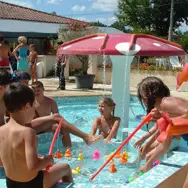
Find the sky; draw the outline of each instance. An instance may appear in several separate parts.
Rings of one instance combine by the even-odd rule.
[[[110,25],[117,20],[114,14],[117,9],[118,0],[0,0],[2,1],[19,5],[31,8],[50,13],[54,12],[54,11],[59,15],[71,18],[73,18],[85,21],[99,21],[107,25]],[[184,22],[180,28],[182,32],[188,31],[188,26]]]
[[[99,21],[103,23],[108,25],[112,24],[115,20],[114,12],[117,10],[117,4],[118,0],[0,0],[2,1],[19,5],[24,6],[42,11],[46,12],[51,13],[54,11],[59,15],[86,21]]]

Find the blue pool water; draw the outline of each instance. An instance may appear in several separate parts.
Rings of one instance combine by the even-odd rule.
[[[80,138],[71,135],[73,142],[72,152],[73,156],[70,160],[65,158],[55,160],[56,163],[67,162],[74,170],[78,165],[81,166],[81,174],[74,177],[74,183],[77,184],[82,183],[86,183],[86,185],[89,185],[89,179],[94,172],[105,162],[107,155],[115,151],[121,143],[119,142],[114,142],[109,145],[104,144],[103,141],[101,141],[91,146],[87,146]],[[99,116],[98,107],[98,101],[102,98],[100,95],[96,97],[79,97],[55,98],[56,103],[57,102],[60,114],[68,121],[84,132],[89,133],[91,130],[92,124],[95,117]],[[125,180],[134,175],[136,171],[136,166],[132,167],[126,167],[124,164],[120,163],[120,159],[115,159],[116,168],[118,173],[112,174],[108,171],[110,165],[106,166],[97,178],[93,182],[94,185],[105,184],[124,184]],[[140,121],[134,115],[144,114],[144,110],[138,102],[137,97],[131,97],[131,104],[134,114],[130,110],[130,127],[136,127]],[[38,153],[42,155],[47,155],[51,142],[53,136],[52,132],[37,136],[39,137]],[[137,155],[137,151],[133,147],[136,138],[133,138],[128,145],[124,150],[128,151],[129,155],[129,163],[135,160]],[[61,150],[63,154],[65,151],[63,147],[60,138],[56,143],[54,150],[54,152],[57,151],[57,148]],[[94,160],[90,158],[96,149],[100,152],[101,156],[100,160]],[[84,161],[78,161],[77,159],[79,152],[82,152],[84,157]],[[1,168],[0,174],[0,178],[4,179],[4,172]],[[118,130],[121,131],[121,129]]]
[[[79,138],[72,135],[71,136],[73,143],[72,152],[73,156],[70,160],[63,157],[62,159],[55,159],[55,163],[67,162],[74,170],[77,166],[81,166],[81,173],[78,175],[74,175],[74,186],[67,186],[68,187],[84,188],[87,187],[125,187],[125,181],[135,174],[135,173],[139,167],[137,166],[132,167],[119,162],[119,159],[115,159],[116,168],[118,173],[112,174],[108,171],[109,165],[105,167],[92,183],[89,182],[89,179],[96,171],[106,160],[106,155],[114,151],[121,143],[117,140],[110,145],[106,145],[101,141],[91,146],[92,147],[88,146]],[[89,133],[91,129],[93,121],[95,117],[100,116],[97,108],[99,100],[103,97],[98,96],[96,97],[79,97],[55,98],[58,105],[60,114],[67,120],[81,130],[87,133]],[[150,176],[148,172],[142,177],[139,183],[140,187],[144,187],[145,183],[145,179],[150,178],[149,182],[148,187],[155,187],[152,185],[157,185],[162,178],[164,179],[171,174],[177,170],[172,168],[171,171],[166,173],[164,177],[163,172],[166,167],[159,165],[161,169],[160,172],[151,170]],[[130,109],[129,116],[129,128],[134,129],[141,121],[135,116],[140,114],[144,115],[144,111],[137,98],[132,96],[130,104],[134,112],[134,116]],[[46,133],[38,136],[39,138],[38,153],[42,155],[47,155],[51,142],[53,135],[52,133]],[[136,149],[133,146],[135,142],[141,134],[145,133],[139,131],[137,135],[129,142],[128,146],[123,149],[129,152],[129,163],[135,160],[138,153]],[[54,152],[59,148],[64,155],[65,150],[62,145],[60,138],[60,136],[55,145]],[[3,169],[1,167],[0,174],[0,187],[6,187],[4,179],[5,178]],[[91,159],[92,154],[96,149],[100,152],[101,156],[100,160],[95,160]],[[184,163],[185,153],[177,153],[176,157],[179,161],[182,160],[182,166]],[[84,157],[84,161],[78,161],[77,159],[79,152],[82,152]],[[127,186],[133,187],[137,187],[138,185],[136,180],[133,182]],[[66,187],[65,184],[58,184],[55,188]],[[154,178],[158,175],[160,175],[158,179]],[[155,177],[151,174],[151,173],[155,173]],[[145,126],[143,129],[146,130]],[[174,161],[174,158],[171,160]]]
[[[85,132],[89,133],[91,129],[94,118],[100,115],[98,111],[98,104],[99,100],[103,97],[99,96],[96,96],[98,97],[80,97],[60,98],[55,98],[56,101],[58,105],[60,114],[67,120],[74,125]],[[130,109],[129,115],[130,119],[129,120],[129,126],[133,128],[137,126],[140,122],[139,118],[134,117],[141,114],[143,115],[145,113],[143,109],[143,108],[138,101],[137,97],[132,96],[130,104],[134,112],[134,116],[133,114],[131,110]]]
[[[72,152],[73,150],[73,158],[68,160],[64,158],[60,160],[55,160],[58,162],[68,162],[72,168],[76,168],[79,165],[83,166],[81,175],[75,177],[74,179],[75,183],[86,183],[89,179],[92,174],[104,163],[106,159],[106,155],[111,153],[115,151],[120,144],[116,143],[106,146],[102,141],[89,147],[83,144],[75,143],[82,140],[72,135],[72,139],[76,142],[73,144]],[[91,131],[92,124],[95,117],[99,116],[98,107],[98,102],[103,97],[99,96],[97,97],[89,97],[55,98],[58,105],[60,114],[67,120],[81,130],[87,133]],[[117,173],[114,174],[108,173],[109,165],[105,168],[95,180],[94,183],[96,184],[100,183],[107,184],[107,183],[114,184],[118,184],[124,183],[126,179],[135,174],[136,170],[136,166],[132,167],[127,167],[118,161],[120,160],[116,158],[115,163],[117,166]],[[129,126],[132,128],[136,127],[140,121],[136,116],[137,115],[144,114],[144,111],[137,98],[135,97],[131,97],[131,106],[134,112],[130,111],[130,115]],[[133,162],[137,156],[137,150],[132,147],[134,143],[136,138],[132,139],[128,146],[124,148],[129,152],[129,162]],[[92,154],[96,149],[100,151],[101,155],[101,159],[96,161],[91,159]],[[77,159],[79,152],[83,152],[85,160],[81,164]],[[118,130],[121,131],[121,128]],[[61,144],[61,142],[58,143]]]

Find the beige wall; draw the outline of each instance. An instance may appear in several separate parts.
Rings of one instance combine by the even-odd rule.
[[[168,85],[169,88],[175,90],[176,86],[176,80],[177,72],[167,71],[151,71],[141,70],[143,71],[135,70],[131,70],[130,81],[130,86],[133,87],[137,87],[137,84],[144,78],[150,76],[155,76],[161,78],[164,82],[164,83]],[[103,68],[98,68],[97,66],[101,60],[102,59],[94,55],[89,57],[89,62],[90,66],[88,72],[88,73],[95,74],[95,82],[98,83],[103,83],[104,76],[104,72]],[[51,71],[56,62],[56,56],[50,55],[39,55],[38,58],[38,62],[42,62],[43,68],[43,72],[42,74],[45,78],[49,71]],[[80,64],[79,60],[70,56],[68,60],[67,65],[65,69],[65,78],[69,80],[69,65],[74,64],[75,68],[80,66]],[[106,82],[107,84],[111,84],[112,80],[112,68],[106,68]]]
[[[49,72],[54,68],[56,61],[56,56],[54,55],[39,55],[38,58],[38,62],[41,62],[43,66],[43,70],[42,77],[46,77]],[[69,77],[69,62],[68,60],[67,65],[65,69],[65,78],[68,79]]]
[[[99,83],[103,83],[104,75],[104,69],[102,68],[98,68],[98,69],[95,76],[96,80],[95,78],[95,82]],[[106,69],[105,78],[106,76],[106,84],[111,84],[112,82],[112,69]]]
[[[139,71],[135,70],[131,70],[130,83],[131,83],[130,86],[133,87],[137,87],[138,83],[144,78],[150,76],[155,76],[161,78],[163,81],[170,89],[175,90],[176,88],[176,82],[177,72],[167,71],[143,71],[145,70]]]
[[[141,70],[143,71],[135,70],[131,70],[130,81],[130,86],[133,87],[137,87],[138,83],[144,78],[150,76],[155,76],[161,78],[164,82],[169,88],[175,90],[176,86],[176,80],[177,72],[167,71],[149,71]],[[99,83],[103,83],[103,68],[99,68],[97,72],[96,73],[96,82]],[[106,83],[111,85],[112,69],[106,69]]]

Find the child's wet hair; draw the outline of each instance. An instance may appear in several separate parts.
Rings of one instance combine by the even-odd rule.
[[[29,73],[27,72],[16,72],[16,74],[19,80],[21,79],[24,80],[31,80],[31,77]]]
[[[11,83],[12,83],[13,79],[12,81],[12,76],[8,71],[4,70],[0,70],[0,85],[3,85],[1,86],[6,85],[7,85]]]
[[[170,96],[170,92],[169,88],[165,85],[161,79],[153,76],[149,77],[148,77],[142,80],[138,85],[137,95],[142,105],[143,105],[143,100],[146,99],[147,101],[146,110],[147,108],[147,113],[151,113],[150,112],[155,106],[156,100],[157,98],[161,98]]]
[[[27,86],[17,83],[9,85],[4,94],[3,98],[6,108],[9,113],[12,113],[20,110],[28,103],[32,106],[35,100],[34,92]]]
[[[113,115],[114,115],[116,103],[110,98],[104,97],[106,98],[103,98],[99,101],[102,102],[108,106],[111,107],[113,107]]]
[[[44,89],[44,87],[43,83],[39,81],[36,81],[32,83],[32,88],[40,88]]]

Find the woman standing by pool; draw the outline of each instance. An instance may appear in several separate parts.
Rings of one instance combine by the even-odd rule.
[[[17,60],[17,70],[22,71],[27,71],[29,70],[28,57],[28,49],[29,49],[26,43],[27,40],[26,39],[24,36],[20,36],[18,39],[18,41],[19,45],[15,48],[13,52],[15,57]],[[19,56],[17,56],[16,52],[20,53],[19,54]]]

